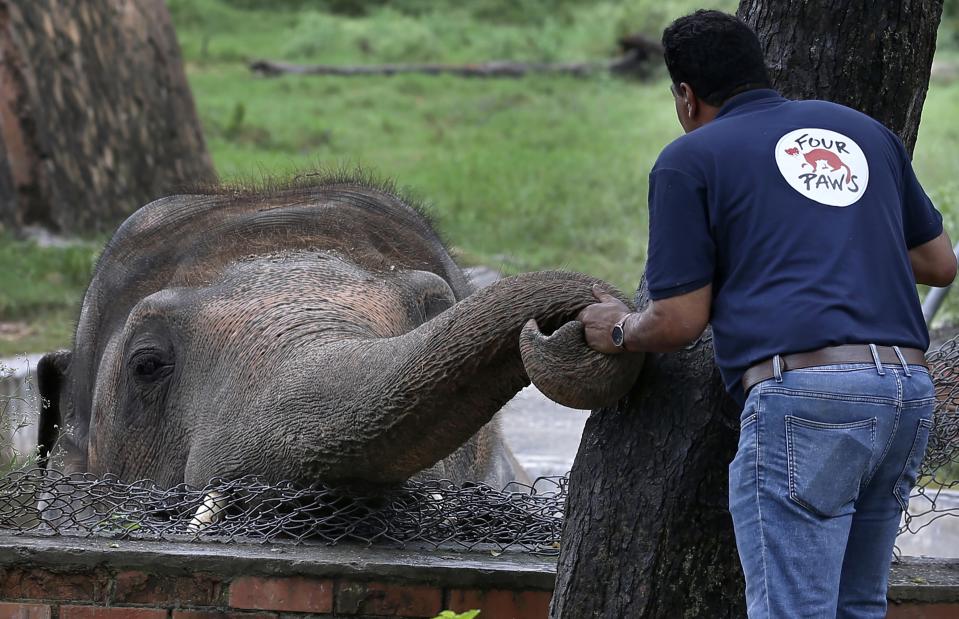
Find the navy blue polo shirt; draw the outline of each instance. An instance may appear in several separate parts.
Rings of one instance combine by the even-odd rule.
[[[929,341],[907,252],[942,233],[942,219],[915,177],[907,152],[898,138],[876,120],[849,108],[824,101],[791,101],[772,90],[760,89],[739,94],[724,104],[715,120],[670,143],[658,157],[649,179],[650,230],[646,274],[651,299],[660,300],[713,284],[711,318],[716,358],[728,390],[742,405],[741,377],[748,367],[772,356],[849,343],[871,343],[927,349]]]

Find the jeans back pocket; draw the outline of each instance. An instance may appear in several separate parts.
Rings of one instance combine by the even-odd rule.
[[[815,514],[826,517],[838,516],[853,512],[853,504],[858,497],[861,482],[868,469],[874,447],[877,418],[871,418],[850,423],[836,424],[813,421],[794,416],[786,415],[785,419],[788,466],[789,495],[791,499]]]
[[[921,464],[927,445],[933,423],[932,419],[919,419],[917,433],[901,474],[896,483],[895,495],[904,513],[908,511],[908,505],[912,489],[916,484]]]

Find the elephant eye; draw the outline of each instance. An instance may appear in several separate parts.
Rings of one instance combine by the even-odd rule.
[[[169,374],[172,364],[166,361],[158,351],[139,351],[132,356],[130,363],[130,367],[133,377],[140,382],[154,382],[163,378]]]

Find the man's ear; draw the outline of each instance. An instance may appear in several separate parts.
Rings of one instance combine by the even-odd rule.
[[[66,382],[66,376],[72,353],[68,351],[60,351],[43,355],[37,366],[37,375],[38,387],[41,400],[40,405],[38,429],[38,466],[45,469],[49,456],[61,433],[63,424],[61,412],[61,394]]]
[[[684,100],[684,106],[690,119],[694,119],[698,111],[699,105],[699,100],[692,88],[688,83],[682,82],[679,87],[679,91]]]

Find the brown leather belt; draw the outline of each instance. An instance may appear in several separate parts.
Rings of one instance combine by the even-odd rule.
[[[798,369],[818,366],[851,363],[876,363],[869,345],[840,345],[794,354],[780,355],[780,368],[782,372]],[[768,359],[749,368],[742,377],[743,390],[748,393],[752,386],[775,376],[773,359]],[[907,364],[926,366],[924,354],[920,349],[898,347]],[[893,347],[875,346],[881,364],[903,364]]]

